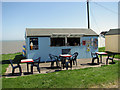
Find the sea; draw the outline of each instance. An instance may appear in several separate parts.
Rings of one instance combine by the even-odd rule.
[[[13,53],[22,52],[23,48],[23,45],[25,45],[25,41],[23,40],[2,40],[4,41],[0,41],[0,43],[1,49],[0,54],[6,54]]]

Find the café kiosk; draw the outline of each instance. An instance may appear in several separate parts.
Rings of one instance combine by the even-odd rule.
[[[25,36],[26,46],[26,58],[31,59],[38,58],[36,57],[41,57],[41,62],[50,61],[49,54],[57,55],[57,56],[61,54],[74,54],[72,53],[77,52],[79,53],[77,58],[79,59],[82,58],[91,58],[91,52],[97,52],[98,50],[98,34],[91,29],[72,28],[71,28],[26,28]]]

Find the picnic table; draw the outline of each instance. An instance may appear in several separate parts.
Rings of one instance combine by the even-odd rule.
[[[72,57],[72,55],[68,54],[60,54],[59,56],[67,58],[65,57]]]
[[[28,67],[29,64],[28,63],[33,62],[35,61],[32,59],[23,59],[22,58],[21,63],[27,63],[27,70],[28,74],[29,72],[29,65]],[[33,63],[31,63],[31,64],[32,64]]]
[[[109,53],[103,52],[96,52],[96,54],[100,55],[100,63],[102,63],[102,55],[107,55]]]
[[[63,70],[66,63],[66,70],[68,70],[68,64],[67,59],[68,57],[72,57],[72,55],[68,54],[62,54],[58,55],[63,58],[62,59],[61,61],[63,65]]]

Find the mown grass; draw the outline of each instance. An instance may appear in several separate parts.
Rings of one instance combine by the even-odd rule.
[[[71,70],[57,72],[45,74],[41,74],[26,76],[14,78],[5,78],[1,79],[3,80],[3,88],[88,88],[92,86],[99,85],[99,86],[101,85],[102,87],[102,84],[106,84],[111,83],[117,80],[118,78],[118,62],[115,63],[117,64],[108,65],[100,67],[88,68],[83,69]]]
[[[98,50],[100,52],[105,52],[105,47],[99,47]]]
[[[115,55],[115,59],[116,58],[120,59],[120,53],[119,55]]]
[[[52,73],[45,74],[41,74],[25,76],[14,78],[2,78],[2,87],[5,88],[88,88],[92,86],[97,86],[95,85],[102,87],[103,84],[106,84],[111,83],[118,80],[118,61],[114,61],[116,62],[115,64],[99,67],[93,68],[89,68],[74,70],[61,71]],[[2,55],[2,62],[5,64],[2,64],[2,74],[4,74],[9,64],[8,61],[10,59],[14,60],[18,60],[22,58],[21,55],[23,53],[17,53],[13,54],[6,54]],[[103,50],[102,48],[101,50]]]
[[[6,69],[10,63],[9,60],[10,59],[16,61],[18,61],[23,58],[22,55],[21,51],[20,53],[8,54],[2,54],[2,61],[0,61],[2,64],[2,76],[6,71]]]

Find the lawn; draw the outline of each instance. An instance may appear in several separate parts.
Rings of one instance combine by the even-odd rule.
[[[105,52],[105,47],[102,47],[98,48],[98,51],[101,52]]]
[[[118,79],[118,61],[114,61],[116,62],[115,64],[107,65],[100,67],[89,68],[73,70],[61,71],[52,73],[44,74],[40,74],[25,76],[23,76],[15,78],[2,78],[2,87],[5,88],[89,88],[94,86],[105,87],[102,85],[108,85],[108,83],[110,83],[114,84]],[[16,53],[14,54],[6,54],[2,55],[3,64],[2,65],[2,73],[3,75],[5,71],[9,64],[9,59],[20,60],[18,59],[24,58],[21,55],[21,53]]]
[[[113,82],[117,81],[118,77],[118,62],[115,63],[117,64],[108,65],[100,67],[94,68],[89,68],[74,70],[63,71],[51,73],[45,74],[41,74],[26,76],[14,78],[5,78],[1,79],[3,80],[2,85],[3,83],[3,88],[88,88],[92,86],[99,85],[101,85],[102,88],[102,84],[112,83]]]
[[[22,53],[16,53],[12,54],[3,54],[2,57],[2,76],[6,71],[6,69],[10,63],[9,60],[10,59],[16,61],[18,61],[22,59],[23,58],[24,58],[22,55]]]
[[[26,76],[14,78],[5,78],[1,79],[3,80],[3,88],[88,88],[92,86],[99,85],[101,85],[102,88],[102,84],[106,84],[111,83],[117,81],[118,77],[118,62],[116,62],[116,64],[94,68],[89,68],[74,70],[63,71],[51,73],[45,74],[41,74]]]

